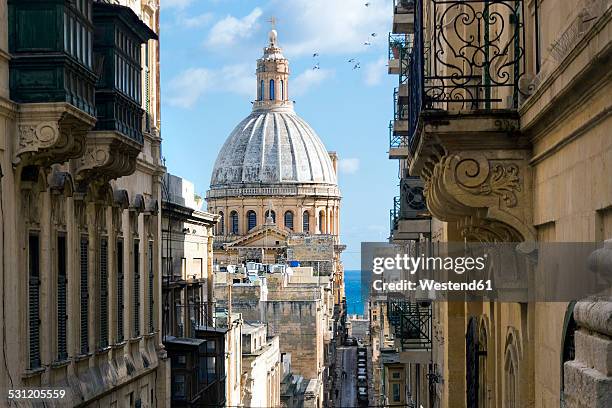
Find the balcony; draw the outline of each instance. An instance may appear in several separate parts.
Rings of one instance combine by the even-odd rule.
[[[388,44],[388,74],[397,75],[400,73],[400,62],[402,57],[409,55],[409,51],[412,46],[412,40],[411,36],[404,34],[397,34],[389,33]]]
[[[11,99],[20,104],[17,146],[14,159],[15,163],[48,165],[63,162],[82,155],[85,133],[95,125],[95,113],[94,91],[96,76],[93,70],[92,53],[93,23],[91,17],[92,0],[75,3],[70,1],[8,0],[8,25],[10,61],[9,86]]]
[[[414,350],[427,350],[431,349],[432,340],[432,309],[430,301],[419,301],[413,302],[400,298],[390,298],[387,303],[388,316],[388,320],[394,332],[396,344],[401,351]]]
[[[408,157],[409,151],[409,137],[407,134],[395,131],[395,120],[389,122],[389,159],[404,159]]]
[[[151,39],[157,39],[156,34],[138,18],[131,8],[106,2],[94,2],[92,11],[95,33],[93,40],[94,61],[100,76],[96,84],[95,99],[98,119],[94,131],[88,133],[85,145],[85,154],[77,163],[76,173],[78,182],[86,182],[97,177],[109,180],[132,174],[136,166],[136,159],[143,147],[143,121],[142,96],[141,61],[142,45]]]
[[[529,240],[535,238],[531,223],[532,213],[529,183],[531,176],[528,164],[529,150],[528,141],[521,135],[517,107],[522,93],[519,83],[524,73],[525,57],[524,42],[523,1],[503,0],[492,2],[481,0],[452,1],[448,0],[416,0],[415,5],[415,33],[408,69],[400,80],[406,84],[403,90],[400,84],[399,98],[404,97],[404,89],[410,102],[408,116],[409,136],[408,157],[410,173],[421,177],[425,182],[429,209],[440,221],[457,222],[464,237],[473,237],[485,229],[492,233],[487,236],[502,240]],[[429,17],[424,27],[424,10]]]
[[[393,208],[390,212],[390,217],[391,241],[395,243],[399,243],[410,240],[419,240],[423,236],[429,236],[431,233],[431,216],[427,208],[422,180],[417,177],[405,177],[400,182],[400,197],[394,197]]]
[[[414,32],[415,23],[414,25],[415,16],[414,12],[415,8],[415,0],[394,0],[393,5],[394,5],[393,24],[392,28],[394,33],[410,34]]]

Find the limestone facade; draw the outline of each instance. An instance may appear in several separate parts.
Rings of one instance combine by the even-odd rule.
[[[601,242],[612,237],[612,187],[609,164],[612,158],[610,106],[612,87],[609,73],[611,10],[609,1],[582,1],[532,0],[495,4],[486,12],[499,17],[490,24],[478,18],[459,21],[459,15],[477,15],[483,4],[420,0],[395,7],[394,22],[413,14],[413,22],[393,25],[401,32],[411,36],[415,43],[408,66],[421,65],[415,72],[423,82],[415,91],[428,95],[418,102],[417,115],[405,119],[411,126],[402,151],[396,151],[402,173],[423,180],[427,206],[433,217],[431,231],[418,239],[451,242]],[[588,319],[579,322],[574,303],[433,302],[434,340],[430,365],[423,370],[431,382],[419,392],[422,406],[463,407],[525,407],[606,406],[608,392],[604,388],[611,375],[604,368],[591,376],[584,367],[589,365],[588,350],[606,341],[606,331],[594,330]],[[451,82],[452,74],[478,79],[483,67],[471,54],[453,54],[477,27],[507,31],[486,46],[509,44],[503,53],[486,54],[499,69],[486,75],[482,83]],[[477,362],[467,362],[466,335],[480,348]],[[500,76],[506,66],[518,69]],[[404,91],[400,72],[400,102]],[[497,25],[511,20],[517,25]],[[407,360],[414,368],[417,362]]]
[[[161,340],[160,220],[161,180],[164,171],[160,156],[159,61],[158,42],[159,2],[155,0],[119,1],[112,5],[90,1],[53,3],[53,13],[65,12],[76,26],[83,25],[82,49],[76,50],[77,39],[65,37],[64,47],[58,51],[28,43],[22,30],[31,30],[29,39],[59,38],[65,19],[31,11],[45,2],[0,0],[0,199],[0,270],[2,277],[3,353],[0,371],[1,406],[14,404],[6,400],[6,389],[59,388],[66,390],[65,399],[46,402],[50,406],[169,406],[168,362]],[[113,56],[119,46],[130,50],[131,66],[139,72],[129,81],[131,92],[115,83],[102,90],[93,75],[93,43]],[[121,34],[126,36],[126,43],[108,44],[94,34],[115,24],[118,18],[126,22]],[[123,117],[109,117],[94,106],[107,103],[108,92],[120,99],[125,115],[133,119],[128,126]],[[52,89],[58,82],[46,82],[47,75],[74,75],[61,79],[64,89]],[[40,86],[38,95],[28,89],[28,77]],[[48,61],[49,53],[55,55],[59,68]],[[112,64],[97,74],[112,75]],[[15,24],[16,14],[21,16],[23,25]],[[37,32],[37,27],[45,27],[45,33]],[[52,20],[37,21],[43,15]]]

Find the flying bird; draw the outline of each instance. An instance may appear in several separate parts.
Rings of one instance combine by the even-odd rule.
[[[373,37],[376,37],[377,35],[377,33],[371,33],[372,38]]]
[[[320,69],[319,63],[317,63],[313,68],[313,70],[316,70]]]
[[[313,54],[313,58],[315,58],[319,56],[320,55],[316,52],[314,53]]]
[[[358,62],[354,65],[353,70],[360,69],[360,63]]]
[[[371,42],[367,41],[365,42],[364,43],[365,46],[370,46],[371,44]]]
[[[352,58],[347,61],[350,63],[352,63],[356,61],[355,58]]]
[[[366,2],[365,5],[367,7],[368,7],[372,4],[370,2]]]

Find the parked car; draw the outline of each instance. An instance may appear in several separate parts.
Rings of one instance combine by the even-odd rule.
[[[348,337],[346,341],[346,345],[349,346],[355,346],[357,343],[354,337]]]
[[[366,362],[364,361],[358,361],[357,367],[358,366],[359,368],[364,367],[365,369],[366,365]]]
[[[358,375],[357,378],[357,382],[358,386],[367,386],[367,377],[364,375]]]
[[[358,367],[357,372],[358,375],[364,375],[365,377],[366,373],[366,369],[363,367]]]

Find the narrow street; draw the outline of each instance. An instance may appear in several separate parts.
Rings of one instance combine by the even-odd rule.
[[[355,407],[358,405],[356,396],[357,392],[356,375],[356,347],[351,347],[343,346],[338,349],[337,357],[338,356],[337,366],[338,390],[338,395],[335,397],[334,406],[346,408],[351,407]]]

